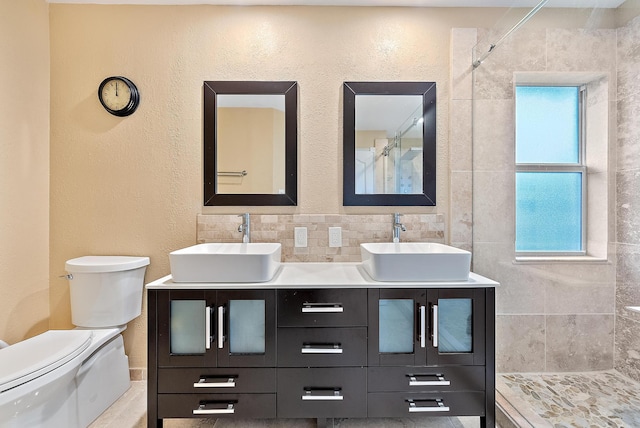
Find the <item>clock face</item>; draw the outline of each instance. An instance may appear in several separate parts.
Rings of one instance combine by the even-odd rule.
[[[139,103],[139,94],[137,88],[133,82],[123,77],[118,76],[106,78],[100,85],[98,91],[98,96],[101,103],[106,110],[110,113],[117,116],[127,116],[133,113],[136,109]]]

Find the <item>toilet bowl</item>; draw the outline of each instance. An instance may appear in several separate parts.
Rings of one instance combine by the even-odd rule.
[[[127,323],[141,314],[144,273],[149,262],[148,257],[104,256],[87,256],[67,261],[66,268],[70,284],[72,321],[77,327],[72,330],[52,330],[13,345],[0,349],[0,428],[42,427],[63,428],[86,427],[123,394],[130,386],[128,358],[125,354],[122,333]]]

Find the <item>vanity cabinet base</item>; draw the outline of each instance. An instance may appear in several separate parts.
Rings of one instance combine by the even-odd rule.
[[[241,419],[300,418],[317,418],[319,427],[330,426],[333,418],[375,418],[427,416],[478,416],[482,428],[495,427],[495,289],[491,288],[351,289],[251,290],[247,289],[199,290],[182,285],[180,290],[148,288],[148,427],[162,427],[164,418],[236,418]],[[388,351],[383,355],[380,348],[382,304],[398,302],[401,307],[408,300],[413,302],[404,313],[413,311],[414,315],[407,318],[416,325],[408,328],[414,341],[411,358]],[[471,350],[464,355],[441,351],[432,341],[436,327],[434,306],[439,304],[441,328],[456,332],[447,323],[453,317],[445,311],[453,298],[472,305],[464,305],[464,326],[471,325]],[[199,328],[207,324],[195,342],[201,353],[176,353],[171,351],[173,326],[191,318],[183,314],[174,321],[171,315],[174,307],[197,305],[201,306],[202,320],[193,323]],[[248,355],[233,352],[237,330],[233,322],[257,318],[248,316],[232,317],[235,307],[264,308],[264,325],[250,326],[246,331],[264,339],[264,349]]]

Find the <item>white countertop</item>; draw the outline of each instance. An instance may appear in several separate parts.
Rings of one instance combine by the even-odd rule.
[[[467,281],[451,282],[381,282],[373,280],[364,269],[361,263],[295,263],[287,262],[281,264],[280,268],[272,280],[267,282],[251,283],[175,283],[170,274],[146,285],[146,289],[236,289],[240,288],[255,289],[259,288],[272,289],[330,288],[479,288],[487,288],[499,286],[497,282],[472,272]]]

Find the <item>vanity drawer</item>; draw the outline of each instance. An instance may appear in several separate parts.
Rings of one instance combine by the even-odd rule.
[[[278,369],[277,396],[277,411],[278,417],[287,418],[333,418],[366,417],[366,368],[301,368],[299,369]]]
[[[450,366],[446,367],[368,367],[368,391],[373,392],[410,391],[484,391],[485,385],[485,366]]]
[[[367,291],[363,289],[312,289],[310,290],[278,290],[278,316],[277,321],[279,327],[319,327],[342,326],[367,326]]]
[[[275,394],[158,394],[158,418],[207,418],[211,417],[218,418],[228,417],[247,418],[276,418],[276,398]]]
[[[278,328],[277,357],[279,367],[325,367],[348,366],[365,366],[367,359],[367,330],[364,326],[357,328]]]
[[[158,369],[158,393],[270,393],[275,392],[276,380],[276,368],[174,368]]]
[[[427,393],[395,392],[368,393],[368,417],[403,417],[420,415],[425,416],[485,416],[485,396],[483,392],[449,392]]]

